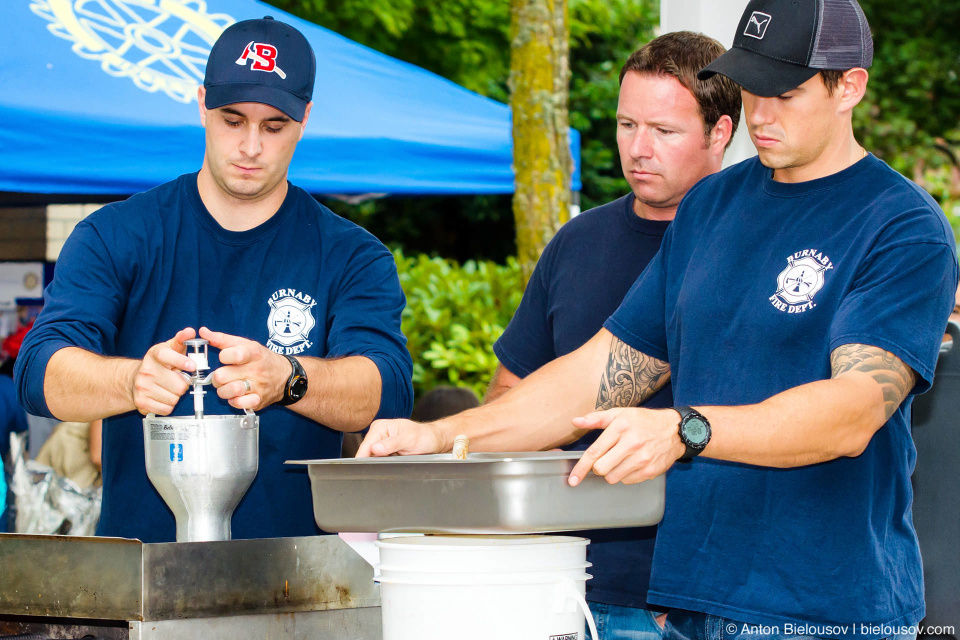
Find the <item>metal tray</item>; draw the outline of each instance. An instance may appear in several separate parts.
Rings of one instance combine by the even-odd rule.
[[[312,488],[315,519],[319,527],[328,532],[383,532],[492,534],[539,533],[655,525],[661,520],[664,508],[665,477],[660,476],[636,485],[611,484],[590,472],[576,488],[567,484],[568,475],[583,452],[572,452],[470,453],[466,460],[456,460],[449,454],[373,458],[288,461],[287,464],[307,464]]]

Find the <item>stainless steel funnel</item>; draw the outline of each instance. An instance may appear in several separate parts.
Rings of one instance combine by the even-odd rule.
[[[168,417],[147,416],[143,422],[147,476],[176,517],[176,538],[178,542],[230,540],[233,511],[251,484],[258,471],[258,445],[259,417],[251,414],[242,416]]]
[[[203,386],[209,384],[212,376],[202,376],[207,369],[206,340],[189,340],[187,344],[190,358],[198,365],[194,375],[182,374],[193,386],[195,415],[182,417],[160,417],[150,414],[143,420],[146,469],[148,477],[176,517],[176,538],[178,542],[231,540],[231,515],[258,472],[258,450],[259,418],[249,409],[242,415],[226,415],[204,416],[202,402]]]

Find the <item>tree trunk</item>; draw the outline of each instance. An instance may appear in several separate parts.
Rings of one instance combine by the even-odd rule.
[[[569,217],[571,171],[568,120],[569,70],[569,47],[566,0],[511,0],[511,39],[510,102],[513,120],[515,187],[513,206],[516,228],[518,258],[525,283],[529,280],[541,252],[557,230]]]

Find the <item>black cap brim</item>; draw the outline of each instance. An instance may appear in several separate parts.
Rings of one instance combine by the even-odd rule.
[[[206,86],[205,105],[207,109],[213,109],[232,104],[247,102],[255,102],[273,106],[297,122],[302,122],[305,112],[307,101],[292,94],[274,85],[247,83],[223,83],[225,84]]]
[[[716,74],[724,75],[752,94],[763,97],[775,97],[796,88],[817,74],[820,70],[774,59],[738,47],[734,47],[717,58],[698,73],[698,79],[706,80]]]

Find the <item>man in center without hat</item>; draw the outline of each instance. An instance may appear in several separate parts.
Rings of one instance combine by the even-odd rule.
[[[564,225],[547,246],[526,289],[520,307],[494,348],[500,363],[485,399],[493,401],[543,365],[582,346],[599,330],[657,251],[683,196],[696,182],[721,169],[724,153],[739,122],[741,106],[739,87],[724,77],[698,81],[697,72],[724,52],[723,45],[699,33],[679,32],[662,35],[636,50],[622,66],[616,118],[616,134],[622,169],[632,192],[617,200],[585,212]],[[661,630],[655,618],[663,610],[646,604],[656,527],[646,527],[582,532],[590,541],[587,552],[593,578],[587,582],[586,596],[597,623],[598,640],[657,640]],[[644,403],[651,408],[673,406],[669,383]],[[597,431],[566,447],[584,451],[596,438]]]

